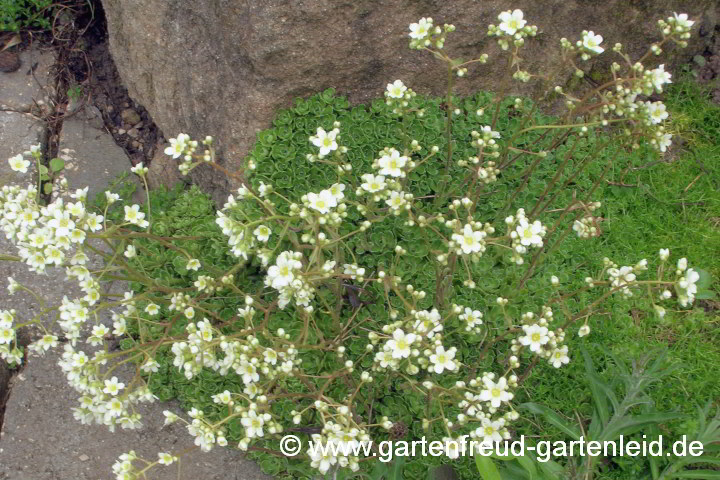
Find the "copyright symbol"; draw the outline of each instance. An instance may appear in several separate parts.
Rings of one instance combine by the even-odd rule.
[[[280,444],[280,452],[284,455],[290,457],[294,457],[300,452],[301,448],[301,441],[297,436],[293,435],[286,435],[281,439]]]

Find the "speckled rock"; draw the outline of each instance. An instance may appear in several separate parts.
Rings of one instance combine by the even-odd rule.
[[[475,58],[484,51],[491,55],[488,65],[471,68],[469,78],[458,81],[458,92],[467,93],[481,89],[501,90],[506,87],[520,93],[518,84],[509,80],[498,46],[486,35],[488,23],[497,23],[497,15],[506,9],[522,8],[528,21],[539,26],[539,33],[522,52],[527,71],[558,76],[563,85],[571,74],[560,66],[559,38],[578,38],[584,28],[603,35],[608,46],[621,40],[633,55],[640,56],[659,35],[656,21],[678,11],[688,12],[697,22],[694,44],[674,61],[663,60],[670,67],[689,58],[704,41],[697,32],[713,33],[720,9],[718,1],[647,0],[592,2],[584,0],[486,0],[431,0],[347,1],[313,0],[291,1],[286,0],[203,2],[188,0],[102,0],[108,24],[111,52],[131,96],[145,107],[168,139],[184,131],[197,139],[213,134],[229,168],[237,171],[254,141],[257,130],[267,128],[276,109],[290,106],[293,98],[302,97],[333,87],[352,102],[364,102],[381,95],[388,82],[400,78],[419,93],[443,93],[446,73],[428,53],[408,50],[408,24],[429,15],[438,23],[452,23],[458,28],[446,45],[452,57]],[[207,189],[219,193],[230,188],[224,176],[211,174],[209,169],[198,169],[193,178]],[[531,86],[524,93],[536,93]]]

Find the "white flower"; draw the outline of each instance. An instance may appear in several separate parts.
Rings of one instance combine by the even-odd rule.
[[[248,362],[245,362],[240,365],[238,372],[242,377],[244,384],[251,384],[259,381],[259,375],[256,367],[252,364]]]
[[[483,401],[489,402],[493,408],[499,408],[502,402],[510,402],[514,396],[513,394],[507,391],[508,386],[506,378],[502,377],[496,382],[487,376],[483,376],[483,382],[486,388],[480,392],[480,400]]]
[[[649,119],[652,124],[657,124],[668,118],[669,114],[666,110],[666,106],[662,102],[658,101],[653,103],[646,102],[648,114]]]
[[[259,225],[253,232],[253,233],[259,241],[263,242],[267,242],[270,238],[271,232],[270,228],[264,225]]]
[[[659,91],[657,92],[662,92],[662,87],[664,84],[671,83],[671,73],[664,71],[664,64],[660,64],[655,70],[650,71],[650,77],[654,87]]]
[[[470,330],[479,325],[483,324],[483,315],[481,311],[471,309],[466,307],[464,311],[465,313],[459,316],[460,319],[465,321],[467,324],[466,330]]]
[[[441,374],[445,370],[454,370],[458,367],[453,360],[455,356],[456,350],[455,346],[446,351],[442,345],[436,347],[435,353],[430,356],[430,362],[434,365],[428,368],[435,371],[435,373]]]
[[[104,393],[115,396],[125,387],[125,383],[119,383],[117,377],[113,376],[110,380],[105,380],[104,383],[105,387],[103,390]]]
[[[603,39],[602,35],[596,34],[592,31],[583,32],[582,43],[583,47],[592,52],[598,54],[602,53],[605,50],[599,46]]]
[[[148,168],[144,166],[142,162],[138,163],[138,164],[131,168],[131,172],[135,173],[137,175],[142,177],[143,176],[148,172]]]
[[[188,270],[192,270],[197,271],[200,269],[201,265],[200,260],[196,259],[193,258],[188,261],[186,265],[186,269]]]
[[[247,437],[251,438],[258,437],[262,437],[264,434],[263,429],[264,423],[264,419],[262,415],[258,415],[254,410],[250,410],[246,417],[242,418],[241,422],[245,430]]]
[[[133,205],[124,207],[125,213],[125,221],[137,225],[141,227],[145,227],[149,224],[145,219],[145,213],[139,211],[140,207],[137,203]]]
[[[678,300],[681,306],[685,307],[693,302],[698,289],[696,284],[700,277],[699,273],[692,268],[688,268],[683,277],[681,277],[677,284]]]
[[[189,136],[181,133],[177,138],[171,139],[169,141],[171,145],[164,150],[164,154],[171,156],[175,159],[183,155],[186,149]]]
[[[224,404],[226,405],[230,403],[232,399],[231,393],[227,390],[226,390],[221,393],[212,396],[214,402],[220,404]]]
[[[103,227],[102,223],[104,220],[104,216],[93,213],[89,213],[85,219],[85,223],[83,227],[84,229],[89,230],[94,232],[102,229]]]
[[[364,174],[361,178],[365,181],[361,185],[362,189],[368,192],[373,193],[384,190],[386,186],[385,177],[381,175],[376,176],[372,174]]]
[[[8,162],[12,170],[22,173],[27,173],[27,169],[30,165],[30,161],[24,160],[22,154],[19,154],[10,158]]]
[[[135,257],[137,252],[136,251],[135,247],[132,245],[128,245],[124,253],[124,256],[128,258],[133,258]]]
[[[327,132],[321,127],[317,128],[316,136],[310,137],[312,144],[320,149],[319,154],[320,158],[328,154],[332,151],[337,149],[338,145],[336,141],[336,137],[339,132],[338,128],[328,132]]]
[[[409,36],[414,39],[423,39],[428,36],[429,32],[433,25],[431,18],[421,18],[417,23],[413,23],[409,26],[410,30]]]
[[[58,346],[58,337],[54,335],[46,334],[37,342],[45,352],[51,348],[54,348]]]
[[[322,214],[325,214],[329,212],[331,207],[332,208],[338,205],[336,199],[329,190],[324,190],[317,194],[312,192],[307,195],[308,201],[310,203],[310,207],[316,210]]]
[[[386,347],[392,351],[392,357],[397,359],[410,357],[412,343],[416,340],[416,334],[405,334],[402,329],[396,329],[393,333],[393,338],[387,342]]]
[[[70,219],[69,213],[61,210],[56,210],[52,219],[48,222],[48,226],[55,229],[55,237],[65,237],[69,236],[70,232],[75,229],[75,222]]]
[[[403,192],[399,192],[393,191],[390,196],[385,202],[392,210],[396,211],[400,211],[407,203]]]
[[[344,198],[344,193],[343,193],[346,187],[345,185],[340,183],[337,183],[332,185],[329,189],[329,191],[338,202]]]
[[[696,22],[688,19],[688,15],[684,13],[679,14],[673,13],[677,31],[678,30],[689,30],[691,26]]]
[[[111,205],[120,199],[120,195],[116,193],[112,193],[109,191],[105,191],[106,201],[108,205]]]
[[[163,411],[163,413],[165,417],[164,426],[170,425],[171,424],[178,420],[179,418],[177,415],[172,412],[168,410]]]
[[[461,449],[460,445],[461,441],[456,440],[450,437],[444,437],[443,440],[445,447],[445,455],[451,459],[455,459],[459,457]]]
[[[670,254],[669,249],[660,249],[659,252],[659,256],[662,261],[666,261],[669,257]]]
[[[548,330],[546,327],[536,324],[528,326],[524,324],[522,327],[526,335],[519,338],[520,343],[525,346],[529,346],[532,352],[537,352],[541,349],[543,345],[547,344],[550,339],[548,335]]]
[[[465,254],[477,253],[483,250],[483,239],[485,236],[485,232],[479,231],[474,231],[470,225],[466,223],[462,234],[453,234],[452,238],[459,246]]]
[[[666,133],[664,133],[657,142],[658,149],[662,152],[666,152],[668,147],[672,146],[672,134]]]
[[[589,335],[590,331],[590,329],[589,325],[585,324],[578,330],[578,335],[579,337],[583,337]]]
[[[147,313],[152,316],[157,315],[159,312],[159,307],[156,303],[151,303],[146,306],[145,311]]]
[[[400,155],[400,153],[395,149],[390,149],[390,153],[385,155],[378,160],[378,164],[381,169],[379,172],[380,175],[388,175],[394,177],[400,177],[404,175],[402,168],[406,165],[408,158]]]
[[[382,351],[376,353],[375,357],[375,361],[380,364],[381,369],[382,368],[395,367],[397,361],[393,357],[392,351]]]
[[[540,248],[543,244],[542,238],[540,234],[543,230],[541,222],[537,221],[537,220],[531,224],[527,220],[523,218],[519,220],[516,230],[520,241],[522,245],[527,246],[532,245]]]
[[[11,325],[6,325],[0,324],[0,345],[7,344],[9,345],[15,338],[15,331],[9,326]]]
[[[259,184],[258,191],[259,195],[261,198],[266,196],[266,195],[272,191],[272,185],[266,184],[263,183],[265,182],[260,181],[260,186]]]
[[[266,283],[278,290],[290,284],[295,279],[293,270],[300,267],[302,264],[294,259],[290,251],[283,252],[277,257],[276,264],[269,268]]]
[[[7,288],[10,295],[12,295],[20,288],[20,284],[11,277],[8,277],[8,286]]]
[[[513,35],[525,26],[526,22],[523,18],[523,11],[516,9],[513,11],[505,11],[499,14],[498,18],[501,22],[498,28],[509,35]]]
[[[494,444],[503,440],[500,430],[504,427],[504,420],[503,418],[493,421],[487,417],[482,419],[480,428],[479,426],[475,431],[476,436],[482,439],[480,443],[489,444]],[[480,445],[476,443],[476,448],[480,446]]]
[[[563,365],[569,363],[570,360],[567,354],[568,352],[568,347],[565,345],[559,348],[555,348],[552,352],[549,359],[550,363],[556,368],[560,368]]]
[[[164,452],[157,453],[159,458],[158,463],[164,465],[169,465],[173,463],[173,462],[177,460],[177,457],[175,457],[168,453]]]
[[[401,80],[397,80],[393,83],[387,85],[387,90],[386,95],[391,98],[403,98],[407,88]]]

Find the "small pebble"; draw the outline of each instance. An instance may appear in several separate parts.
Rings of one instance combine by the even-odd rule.
[[[85,454],[83,454],[78,457],[80,461],[84,462],[89,460],[89,456]]]

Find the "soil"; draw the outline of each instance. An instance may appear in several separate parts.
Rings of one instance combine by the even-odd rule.
[[[695,63],[691,68],[695,71],[698,82],[702,84],[713,84],[711,95],[714,102],[720,105],[720,27],[714,32],[712,45],[703,52],[697,54]],[[702,65],[698,64],[699,57],[705,60],[700,61]]]
[[[105,18],[101,3],[93,0],[94,14],[91,18],[87,12],[78,19],[79,24],[89,20],[89,27],[81,38],[78,47],[69,58],[67,69],[72,76],[73,85],[81,85],[85,101],[99,109],[106,127],[120,147],[124,149],[133,165],[142,162],[147,166],[152,158],[158,145],[164,143],[164,138],[145,109],[131,99],[120,78],[109,50]]]

